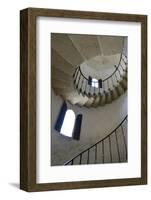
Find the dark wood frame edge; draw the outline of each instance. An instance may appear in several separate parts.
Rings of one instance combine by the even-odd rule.
[[[20,189],[27,191],[35,191],[58,190],[69,189],[92,188],[102,187],[134,185],[147,184],[147,16],[145,15],[124,14],[114,13],[110,13],[79,11],[47,9],[35,8],[28,8],[20,11],[20,17]],[[110,180],[93,180],[87,181],[50,183],[38,184],[36,182],[36,16],[57,17],[75,18],[84,19],[109,20],[135,22],[141,22],[141,47],[142,51],[141,56],[141,114],[141,178],[116,179]]]

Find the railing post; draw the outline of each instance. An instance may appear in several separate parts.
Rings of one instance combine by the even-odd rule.
[[[121,123],[121,127],[123,139],[126,153],[126,161],[127,159],[127,147],[125,137],[123,127]]]
[[[91,89],[91,87],[93,86],[89,85],[88,92],[86,92],[88,83],[86,82],[88,82],[88,78],[86,77],[85,76],[82,72],[80,68],[80,67],[79,65],[76,69],[75,73],[73,75],[74,80],[74,84],[76,84],[76,88],[79,89],[79,83],[82,75],[83,80],[82,78],[82,80],[80,90],[79,92],[81,92],[85,95],[89,96],[94,95],[100,95],[100,87],[97,93],[95,92],[97,91],[95,87]],[[126,63],[125,59],[127,60],[127,57],[123,54],[121,53],[120,59],[118,65],[116,66],[115,64],[115,71],[107,78],[103,80],[102,81],[102,85],[104,85],[104,86],[101,87],[105,90],[105,82],[106,80],[107,87],[107,91],[110,87],[109,81],[111,81],[111,85],[112,87],[112,84],[114,89],[113,77],[115,74],[115,78],[117,82],[118,83],[119,83],[124,71],[126,71],[124,67],[123,66],[123,62],[124,62],[125,66],[127,66],[127,62]],[[85,90],[83,92],[83,84],[85,79],[86,81],[85,87],[84,85]],[[119,74],[119,77],[116,76]],[[119,72],[118,73],[118,74],[115,73]],[[122,63],[121,61],[122,61],[123,61]],[[80,76],[79,74],[80,72]],[[77,80],[78,78],[78,82]]]
[[[116,72],[115,74],[116,82],[119,83],[119,81],[117,77]]]
[[[118,67],[119,76],[122,77],[121,73]]]
[[[75,84],[79,73],[79,67],[78,67],[75,75],[74,82]]]
[[[119,162],[121,162],[120,155],[119,146],[117,137],[117,133],[115,129],[116,144],[118,153]]]
[[[125,65],[127,66],[127,64],[123,58],[123,57],[122,55],[122,59]],[[127,61],[127,57],[123,54],[126,59]]]
[[[107,83],[108,91],[110,88],[109,83],[109,79],[107,79]]]
[[[109,144],[110,156],[110,160],[112,164],[112,155],[111,144],[111,140],[109,135]]]
[[[91,96],[91,85],[89,85],[89,96]]]
[[[83,83],[84,81],[84,77],[82,77],[82,81],[80,89],[80,92],[82,92]]]
[[[102,159],[102,163],[105,163],[105,154],[104,141],[107,139],[109,139],[109,143],[110,159],[112,164],[113,160],[113,155],[115,154],[112,154],[112,150],[111,135],[114,136],[115,136],[116,145],[118,158],[119,162],[121,162],[120,152],[118,140],[117,135],[117,130],[121,128],[122,128],[122,133],[124,136],[124,132],[122,124],[126,121],[127,121],[127,115],[120,124],[108,135],[104,138],[99,141],[90,147],[86,149],[67,162],[66,161],[65,165],[69,165],[69,164],[73,165],[74,164],[74,160],[78,157],[80,156],[80,160],[79,161],[81,165],[82,161],[82,158],[83,154],[87,152],[88,153],[87,156],[87,164],[89,164],[89,157],[90,151],[92,148],[96,148],[94,150],[95,152],[94,157],[95,155],[94,160],[96,164],[98,157],[100,154],[98,155],[97,149],[98,145],[103,145],[101,146],[102,150],[101,151],[102,155],[101,153]],[[127,147],[126,143],[126,139],[125,142],[125,147]],[[126,152],[126,158],[127,156],[127,150]],[[121,135],[121,132],[120,133]]]
[[[115,86],[114,85],[113,76],[111,78],[112,82],[112,86],[114,89]]]
[[[77,89],[79,89],[79,84],[81,77],[81,73],[79,76],[78,82],[76,86]]]
[[[86,81],[85,86],[85,91],[84,91],[86,95],[87,93],[87,86],[88,82],[85,78]]]
[[[120,66],[123,72],[126,70],[124,69],[123,66],[121,62]]]

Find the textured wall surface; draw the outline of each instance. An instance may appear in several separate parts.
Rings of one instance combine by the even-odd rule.
[[[51,157],[52,165],[58,165],[63,164],[77,154],[84,150],[88,147],[92,145],[99,140],[103,138],[111,132],[124,118],[127,114],[127,93],[123,94],[121,97],[114,101],[110,104],[108,104],[102,107],[95,108],[91,108],[79,107],[75,105],[68,104],[69,108],[73,109],[76,114],[82,114],[83,116],[82,125],[81,129],[80,140],[78,141],[68,138],[62,135],[55,130],[54,129],[54,125],[56,121],[59,111],[63,101],[62,100],[60,96],[56,96],[52,90],[52,109],[51,114],[52,112],[51,129],[51,145],[52,143],[51,152]]]

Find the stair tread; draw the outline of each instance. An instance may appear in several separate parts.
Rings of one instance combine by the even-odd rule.
[[[65,72],[67,72],[71,74],[73,74],[75,70],[76,66],[74,65],[73,65],[67,61],[53,49],[51,51],[52,56],[51,54],[51,66],[52,66]]]
[[[51,77],[55,77],[63,79],[67,79],[66,78],[73,80],[73,79],[72,77],[73,73],[69,73],[69,71],[62,70],[64,69],[62,68],[58,68],[54,66],[52,66],[51,71]]]
[[[83,59],[76,47],[75,47],[73,43],[69,37],[68,34],[60,34],[55,33],[53,34],[52,35],[52,48],[56,50],[58,53],[59,54],[66,60],[73,65],[76,66],[79,64],[81,64],[83,61]]]

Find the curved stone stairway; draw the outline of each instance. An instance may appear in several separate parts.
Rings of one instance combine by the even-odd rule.
[[[69,101],[70,103],[80,105],[78,106],[92,107],[103,106],[110,103],[124,93],[127,89],[127,58],[122,53],[120,59],[118,66],[115,66],[115,71],[110,78],[103,82],[103,88],[96,94],[89,92],[83,90],[84,86],[81,88],[77,86],[77,82],[80,78],[76,75],[77,71],[77,66],[80,66],[81,63],[84,62],[85,58],[91,58],[98,54],[99,48],[97,45],[101,43],[102,47],[99,49],[103,49],[103,43],[100,38],[96,40],[96,37],[83,40],[78,39],[73,35],[72,37],[65,34],[56,34],[52,36],[51,62],[52,85],[52,89],[53,88],[56,95],[60,95],[64,99]],[[119,48],[113,48],[114,53],[122,52],[122,45],[121,40],[117,41],[116,39],[116,43]],[[105,51],[107,55],[107,53],[111,53],[111,49],[110,47],[109,52]],[[104,48],[106,47],[104,41]],[[114,41],[111,42],[114,43]]]

